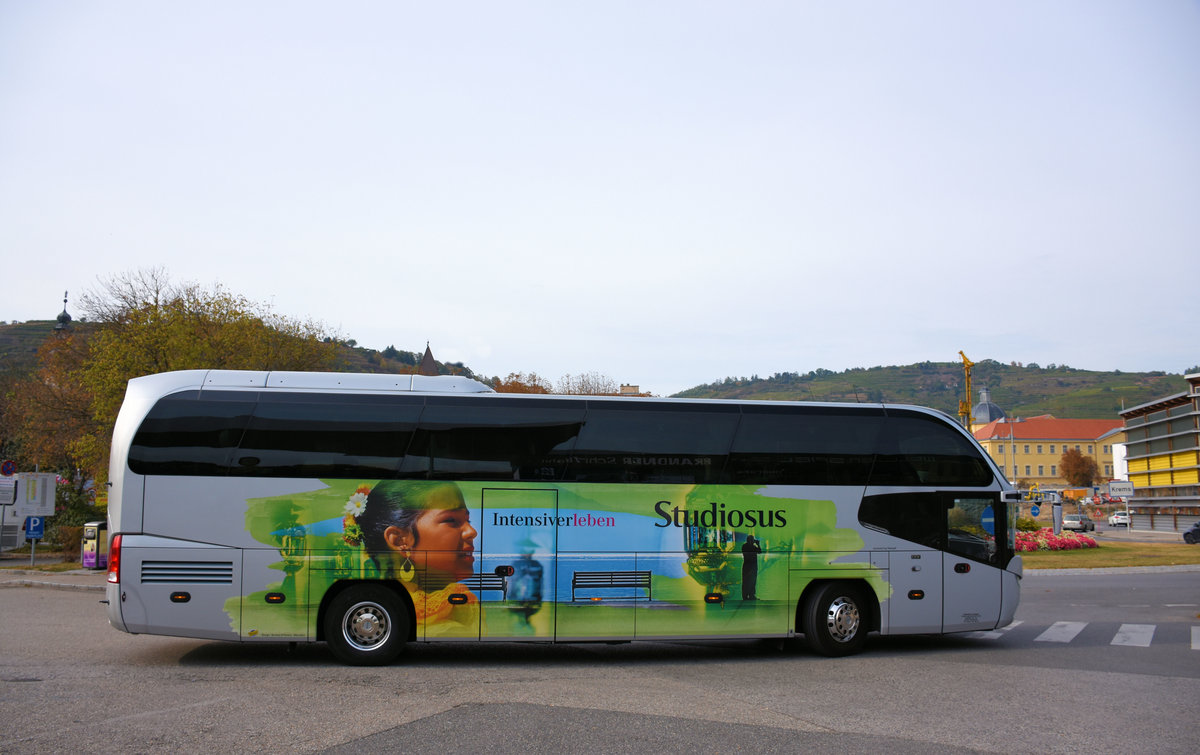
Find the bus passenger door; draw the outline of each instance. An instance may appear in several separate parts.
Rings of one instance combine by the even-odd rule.
[[[889,580],[892,592],[887,601],[881,607],[886,613],[888,634],[938,633],[942,631],[943,611],[942,588],[943,579],[942,566],[944,554],[937,550],[894,551],[889,553]]]
[[[469,586],[482,605],[480,635],[481,640],[554,639],[556,623],[556,525],[558,514],[558,492],[552,489],[525,489],[483,488],[477,571]]]
[[[994,497],[984,494],[975,496],[954,496],[947,504],[947,536],[946,551],[943,557],[943,587],[944,593],[943,632],[955,632],[994,628],[998,621],[1001,604],[1001,590],[1002,570],[993,565],[996,559],[993,513],[997,509]]]

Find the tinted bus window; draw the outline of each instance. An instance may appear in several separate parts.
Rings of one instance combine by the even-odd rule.
[[[572,454],[567,479],[576,481],[670,483],[713,483],[721,481],[728,452],[740,414],[738,406],[712,405],[681,406],[651,403],[640,406],[627,404],[618,408],[594,401],[589,403],[586,420]]]
[[[731,482],[751,484],[865,485],[870,472],[874,451],[884,418],[881,410],[852,410],[830,407],[792,407],[747,405],[732,448],[729,477]]]
[[[263,392],[229,471],[235,475],[320,478],[333,477],[392,478],[396,475],[422,408],[421,398],[361,395],[311,394],[296,393],[280,394]]]
[[[859,509],[859,519],[862,524],[914,543],[944,550],[963,557],[1000,566],[1005,552],[995,544],[1005,542],[1007,525],[1003,517],[996,517],[994,512],[1002,509],[995,494],[966,494],[929,491],[865,496]]]
[[[211,392],[188,391],[163,398],[155,404],[136,433],[129,454],[129,468],[136,473],[146,475],[227,475],[231,457],[236,449],[255,405],[255,394]]]
[[[560,480],[566,464],[566,458],[583,423],[584,407],[582,402],[548,400],[486,399],[455,397],[430,397],[421,418],[419,428],[404,460],[402,476],[442,479]]]
[[[919,486],[985,486],[992,482],[991,470],[974,444],[956,428],[927,415],[900,410],[890,412],[885,424],[870,482],[874,486],[896,485]]]
[[[863,497],[859,512],[859,522],[899,538],[933,548],[945,549],[946,540],[946,502],[944,496],[935,492],[922,493],[908,492]]]

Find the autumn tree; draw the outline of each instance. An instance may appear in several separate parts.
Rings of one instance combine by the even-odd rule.
[[[113,276],[82,297],[81,306],[89,325],[64,338],[55,338],[43,347],[36,375],[16,386],[10,408],[18,406],[21,447],[28,451],[27,462],[54,467],[66,462],[100,476],[105,471],[112,426],[130,378],[164,371],[194,369],[314,370],[331,368],[337,360],[338,341],[317,324],[289,319],[221,288],[172,283],[161,268]]]
[[[507,393],[546,394],[552,393],[552,388],[549,382],[533,372],[528,373],[511,373],[505,378],[494,377],[490,382],[496,392]]]
[[[31,468],[36,464],[44,469],[65,472],[82,465],[90,470],[91,466],[82,461],[87,455],[85,449],[93,445],[90,439],[97,431],[91,407],[91,395],[77,378],[87,355],[86,336],[77,329],[74,332],[55,334],[38,349],[38,366],[34,375],[14,379],[7,385],[0,406],[8,455],[20,461],[23,468]]]
[[[1090,487],[1098,480],[1099,474],[1098,464],[1092,457],[1084,455],[1077,449],[1072,448],[1063,453],[1059,462],[1059,469],[1064,479],[1073,487]]]

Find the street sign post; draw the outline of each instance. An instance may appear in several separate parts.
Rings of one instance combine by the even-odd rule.
[[[33,472],[32,473],[0,474],[0,544],[14,547],[20,544],[19,533],[13,532],[16,537],[8,540],[4,539],[6,520],[13,522],[12,527],[16,528],[16,523],[30,517],[46,518],[54,515],[56,495],[56,474]],[[7,470],[16,468],[6,462],[0,468]]]
[[[44,539],[44,518],[39,516],[28,516],[25,521],[25,539],[31,542],[30,557],[30,567],[35,564],[36,545],[39,540]]]
[[[1133,496],[1134,492],[1134,486],[1132,482],[1122,481],[1110,481],[1108,484],[1108,494],[1112,497],[1119,497],[1125,499]]]
[[[22,516],[36,516],[47,517],[55,515],[56,475],[52,473],[31,473],[27,472],[16,475],[20,490],[17,498],[18,514]]]
[[[4,547],[5,543],[4,534],[7,520],[10,516],[10,510],[15,516],[16,492],[17,487],[15,478],[9,475],[0,476],[0,548]],[[18,543],[14,542],[14,547]]]

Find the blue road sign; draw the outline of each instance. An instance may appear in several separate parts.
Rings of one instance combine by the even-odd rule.
[[[44,539],[44,517],[36,516],[31,516],[26,518],[25,526],[26,540],[39,540]]]
[[[981,517],[981,525],[987,533],[994,536],[995,532],[994,513],[991,506],[987,506],[982,512]]]
[[[1031,516],[1035,517],[1039,516],[1040,512],[1040,507],[1034,504],[1031,508]]]

